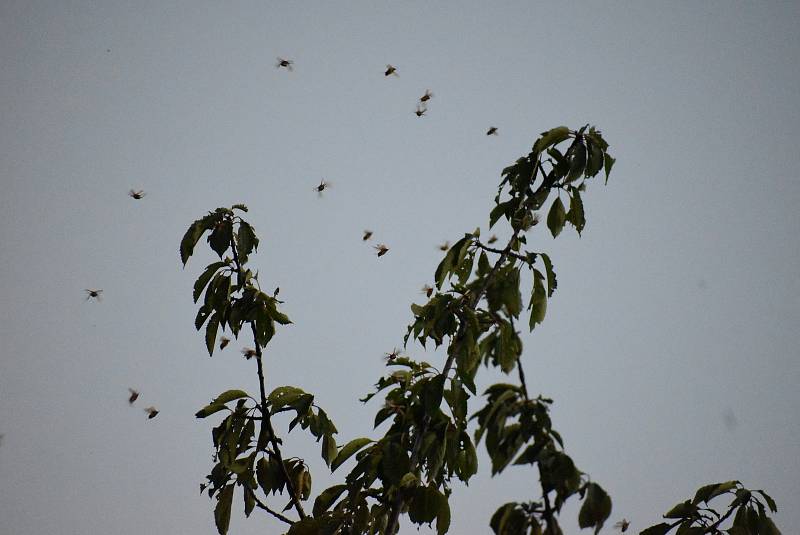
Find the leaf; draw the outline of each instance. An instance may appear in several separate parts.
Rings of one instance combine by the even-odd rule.
[[[568,150],[565,156],[569,162],[570,168],[566,181],[568,183],[572,182],[584,174],[587,157],[587,153],[585,145],[580,141],[576,140]]]
[[[552,296],[557,287],[557,280],[550,257],[544,253],[540,253],[545,266],[545,269],[547,280],[548,289],[547,296],[550,297]]]
[[[778,510],[776,503],[771,497],[762,490],[754,490],[763,497],[766,502],[770,510],[775,514]]]
[[[215,413],[226,409],[225,405],[217,404],[213,403],[206,406],[194,414],[198,418],[204,418],[210,415]]]
[[[579,524],[580,528],[595,527],[595,535],[601,530],[604,523],[610,515],[612,507],[611,499],[605,491],[597,483],[589,483],[584,501],[579,513]]]
[[[213,251],[217,253],[221,259],[223,255],[231,245],[232,231],[232,222],[229,220],[221,220],[214,228],[208,238],[208,242]]]
[[[570,134],[569,128],[565,126],[561,126],[542,133],[539,139],[538,138],[533,147],[533,152],[539,154],[551,146],[555,145],[567,139]]]
[[[215,312],[210,318],[207,325],[205,337],[206,345],[209,353],[209,357],[213,355],[214,348],[216,344],[216,336],[219,325],[219,315]]]
[[[366,438],[358,438],[352,440],[342,447],[338,454],[331,464],[331,471],[334,471],[350,457],[366,445],[373,442],[373,440]]]
[[[655,525],[651,526],[639,533],[639,535],[666,535],[671,528],[671,525],[667,523],[662,523]]]
[[[182,238],[180,246],[180,254],[183,265],[185,266],[189,258],[193,253],[194,248],[197,242],[204,232],[208,229],[209,225],[212,220],[212,216],[207,216],[192,223]]]
[[[331,506],[339,497],[347,487],[347,485],[341,484],[339,485],[335,485],[323,491],[315,500],[313,507],[313,514],[316,518],[320,516],[331,507]]]
[[[730,481],[723,483],[717,483],[704,486],[698,489],[692,502],[695,505],[702,501],[708,503],[711,499],[737,487],[739,483],[738,481]]]
[[[237,237],[237,242],[239,249],[239,255],[242,262],[245,262],[247,257],[255,250],[257,250],[259,240],[254,231],[251,225],[244,221],[240,221]]]
[[[256,468],[256,474],[258,483],[265,494],[273,493],[282,490],[285,484],[282,472],[277,462],[273,460],[268,460],[263,457],[258,461]]]
[[[330,467],[337,454],[337,446],[336,441],[332,434],[325,434],[322,439],[321,455],[327,466]]]
[[[605,177],[606,175],[605,183],[607,184],[610,173],[613,166],[616,160],[616,159],[612,157],[606,152],[604,156],[605,170]]]
[[[570,207],[565,219],[570,222],[574,226],[578,233],[580,235],[585,225],[585,217],[583,203],[578,189],[571,186]]]
[[[285,406],[291,405],[302,397],[302,396],[309,395],[301,389],[293,386],[281,386],[272,391],[267,398],[267,401],[271,404],[273,412]]]
[[[218,269],[228,264],[220,260],[219,262],[215,262],[209,265],[206,269],[198,278],[194,284],[193,297],[195,304],[197,301],[210,280],[214,276]]]
[[[218,495],[218,501],[214,511],[215,522],[219,534],[223,535],[227,534],[229,527],[232,501],[234,490],[234,484],[229,484],[224,487],[222,491]]]
[[[558,236],[562,230],[566,219],[566,214],[565,209],[560,197],[557,197],[551,206],[547,219],[547,225],[551,232],[554,238]]]
[[[426,413],[431,416],[438,410],[441,404],[443,395],[444,384],[446,377],[445,375],[438,375],[427,381],[427,382],[424,386],[422,394],[423,407]]]
[[[530,315],[529,328],[532,332],[536,325],[541,323],[546,315],[547,301],[546,293],[544,287],[543,280],[544,276],[536,268],[534,271],[534,282],[531,299],[529,307],[531,311]]]
[[[237,389],[232,389],[226,391],[222,393],[214,399],[212,403],[217,404],[224,404],[237,399],[247,398],[249,396],[245,391]]]
[[[251,489],[246,486],[245,485],[243,494],[244,498],[244,508],[245,516],[249,518],[255,506],[255,498],[254,494]]]
[[[439,508],[437,512],[436,521],[437,535],[443,535],[447,533],[449,529],[451,521],[451,514],[448,500],[443,496],[441,496],[440,501]]]
[[[676,519],[683,518],[687,518],[695,514],[697,510],[696,506],[692,504],[688,499],[686,501],[678,504],[668,511],[664,516],[664,518],[671,518]]]
[[[411,521],[418,524],[433,522],[438,516],[441,502],[444,498],[436,488],[427,486],[423,487],[419,487],[415,489],[410,502],[408,514]]]

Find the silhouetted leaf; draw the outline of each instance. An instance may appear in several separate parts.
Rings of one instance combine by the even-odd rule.
[[[259,241],[251,225],[244,221],[240,221],[237,236],[237,242],[239,249],[240,261],[245,262],[248,256],[258,247]]]
[[[212,403],[219,404],[225,404],[233,400],[245,398],[249,397],[245,391],[237,389],[232,389],[226,391],[222,393],[214,399]]]
[[[318,518],[323,513],[329,509],[347,487],[347,485],[342,484],[340,485],[335,485],[323,491],[315,500],[313,508],[313,515]]]
[[[606,175],[605,183],[607,184],[610,173],[613,166],[616,160],[616,159],[612,157],[607,153],[605,153],[604,157],[605,177]]]
[[[666,518],[672,518],[676,519],[681,518],[686,518],[691,516],[696,513],[697,509],[690,501],[686,500],[686,501],[678,504],[668,511],[664,516]]]
[[[210,318],[207,324],[205,337],[206,345],[209,353],[209,357],[213,355],[214,348],[216,344],[216,336],[219,324],[219,315],[215,312]]]
[[[548,298],[552,296],[557,287],[557,280],[550,257],[544,253],[539,253],[542,259],[545,266],[545,270],[546,274],[548,290],[547,294]]]
[[[560,198],[557,197],[551,206],[547,219],[547,225],[551,232],[554,238],[558,236],[562,230],[566,219],[566,215],[565,208]]]
[[[566,220],[570,222],[574,226],[578,233],[580,235],[585,225],[585,217],[582,199],[581,198],[580,193],[577,188],[571,187],[570,206],[569,212],[566,215]]]
[[[601,530],[604,523],[610,515],[612,506],[611,500],[607,493],[600,486],[595,483],[588,483],[587,489],[583,504],[579,513],[579,527],[584,528],[595,526],[595,535]]]
[[[536,325],[542,322],[546,314],[547,302],[546,293],[543,282],[543,275],[538,270],[534,270],[534,283],[529,307],[531,311],[529,322],[529,328],[532,332]]]
[[[199,276],[194,285],[193,293],[193,297],[195,304],[197,301],[210,280],[214,276],[218,269],[228,264],[222,261],[218,261],[209,265],[203,273]]]
[[[226,409],[226,406],[221,404],[211,403],[194,414],[198,418],[204,418],[210,415],[215,413]]]
[[[229,527],[232,501],[234,490],[234,485],[226,485],[218,496],[218,501],[214,511],[215,522],[219,534],[223,535],[227,534]]]
[[[670,529],[670,524],[666,523],[661,523],[656,525],[651,526],[639,533],[639,535],[663,535],[667,534]]]
[[[541,153],[551,146],[555,145],[567,139],[570,134],[569,128],[565,126],[561,126],[542,133],[539,139],[538,138],[533,147],[533,153]]]
[[[331,464],[331,471],[334,471],[350,457],[366,445],[373,442],[373,440],[366,438],[359,438],[352,440],[342,447],[338,454]]]

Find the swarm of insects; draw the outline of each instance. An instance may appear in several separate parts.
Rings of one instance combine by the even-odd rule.
[[[397,68],[391,65],[392,64],[387,64],[386,67],[386,71],[385,69],[384,75],[388,77],[388,76],[393,75],[397,77],[399,75],[397,72]]]
[[[230,343],[230,339],[224,336],[222,336],[220,340],[219,349],[222,350]]]
[[[377,256],[380,257],[386,254],[389,250],[387,246],[383,244],[380,244],[373,247],[377,250]]]
[[[102,299],[101,295],[103,291],[102,289],[86,289],[84,290],[88,293],[87,294],[86,300],[94,299],[96,301],[102,301]]]
[[[241,350],[241,351],[245,358],[248,360],[256,356],[257,354],[256,350],[246,347]]]
[[[449,241],[445,241],[445,242],[437,246],[440,251],[445,251],[449,250],[450,246],[450,242]]]
[[[131,406],[137,400],[139,396],[139,392],[133,389],[134,388],[129,388],[128,387],[129,395],[128,401]]]
[[[616,523],[615,523],[614,527],[615,529],[619,529],[622,533],[626,532],[630,524],[630,523],[627,519],[623,518],[624,519],[620,521]]]
[[[373,231],[369,230],[364,230],[363,233],[362,241],[367,241],[372,237],[373,233]]]
[[[427,108],[423,105],[422,104],[418,104],[415,111],[414,112],[417,117],[422,117],[427,112]]]
[[[496,242],[497,242],[498,239],[496,235],[492,235],[487,241],[488,244],[492,244]]]
[[[159,412],[155,407],[151,406],[144,409],[144,410],[148,415],[148,419],[152,419],[156,417],[159,413]]]
[[[424,295],[426,295],[426,297],[430,298],[434,289],[434,288],[427,284],[423,286],[421,290]]]
[[[426,90],[422,97],[419,98],[420,102],[424,103],[431,99],[434,95],[430,90]]]
[[[291,60],[286,59],[279,57],[277,59],[276,68],[281,68],[281,67],[285,68],[289,71],[293,71],[293,66],[294,62]]]
[[[497,127],[491,126],[486,133],[487,137],[489,135],[497,135],[498,129]]]
[[[333,185],[331,183],[326,181],[322,178],[319,184],[319,185],[315,186],[314,189],[318,194],[319,197],[322,197],[323,191],[329,188]]]
[[[136,190],[130,189],[128,195],[134,199],[138,200],[143,198],[146,194],[144,190]]]

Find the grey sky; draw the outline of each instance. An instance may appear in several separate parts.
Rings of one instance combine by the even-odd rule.
[[[373,406],[356,403],[383,371],[381,354],[400,344],[421,286],[430,281],[440,255],[435,245],[486,223],[501,169],[529,150],[538,133],[556,125],[601,127],[618,161],[608,186],[593,184],[584,197],[589,222],[580,240],[571,230],[555,241],[539,226],[529,237],[533,248],[551,253],[560,282],[544,324],[526,339],[525,366],[534,390],[555,398],[554,421],[578,466],[604,485],[614,498],[613,520],[628,516],[637,532],[702,484],[733,478],[769,491],[780,505],[777,523],[788,535],[800,524],[800,370],[797,142],[800,44],[800,2],[544,3],[484,3],[52,2],[0,1],[0,312],[0,534],[214,533],[212,503],[197,490],[211,464],[210,423],[193,419],[194,411],[227,387],[256,388],[251,366],[236,353],[245,341],[210,359],[193,325],[192,282],[210,255],[193,258],[183,271],[176,250],[189,222],[216,207],[243,201],[263,242],[253,259],[266,286],[278,285],[294,325],[281,331],[269,349],[269,384],[296,384],[315,394],[340,428],[340,441],[371,434]],[[514,468],[495,481],[484,475],[454,495],[452,533],[486,534],[489,515],[503,502],[531,497],[537,488],[532,471]],[[316,492],[329,483],[314,444],[302,437],[286,447],[313,463]],[[232,533],[247,534],[278,528],[260,515],[245,521],[237,503]],[[359,237],[365,227],[392,250],[379,261]],[[428,87],[435,93],[425,118],[413,116],[415,101]],[[85,303],[83,288],[104,288],[103,303]],[[276,55],[295,60],[295,72],[274,69]],[[321,200],[312,190],[323,176],[334,184]],[[128,386],[142,390],[135,410],[126,405]],[[140,409],[150,403],[163,412],[151,422]],[[148,191],[140,202],[125,196],[130,187]],[[386,63],[397,65],[400,78],[382,76]],[[493,124],[500,136],[484,136]]]

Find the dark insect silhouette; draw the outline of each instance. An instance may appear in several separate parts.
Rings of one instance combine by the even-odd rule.
[[[417,117],[422,117],[427,112],[427,108],[424,106],[420,104],[418,104],[416,109],[414,112]]]
[[[389,250],[387,246],[383,244],[379,244],[379,245],[373,247],[377,250],[377,256],[380,257],[386,254]]]
[[[222,336],[220,340],[219,349],[222,350],[230,343],[230,339],[224,336]]]
[[[367,241],[372,237],[373,233],[373,231],[369,230],[364,230],[363,234],[362,241]]]
[[[489,128],[486,134],[487,136],[490,135],[497,135],[498,129],[498,128],[493,126]]]
[[[619,529],[622,533],[626,532],[630,524],[630,523],[627,519],[623,518],[624,519],[620,521],[616,523],[615,523],[614,527],[615,529]]]
[[[87,291],[87,296],[86,300],[89,301],[87,300],[93,299],[97,301],[101,301],[102,299],[101,295],[103,291],[102,289],[85,289],[86,293]]]
[[[156,417],[159,413],[159,412],[155,407],[151,406],[144,409],[147,414],[148,412],[148,419],[152,419]]]
[[[241,350],[241,351],[244,356],[247,360],[256,356],[257,356],[257,351],[251,348],[246,347]]]
[[[143,198],[146,194],[143,190],[136,190],[130,189],[128,195],[134,199],[138,200]]]
[[[399,356],[400,352],[400,350],[396,348],[394,348],[391,353],[386,353],[384,354],[384,358],[389,362],[393,361]]]
[[[387,77],[391,75],[398,76],[400,75],[397,72],[397,68],[391,65],[392,64],[387,64],[386,67],[385,73],[384,73]]]
[[[419,100],[424,103],[431,99],[434,95],[430,90],[426,90],[424,94]]]
[[[449,250],[450,246],[450,245],[449,241],[445,241],[445,242],[439,245],[438,248],[438,249],[442,251],[446,251]]]
[[[324,190],[331,187],[333,185],[329,182],[327,182],[323,179],[322,179],[319,185],[315,186],[314,189],[318,194],[318,196],[322,196]]]
[[[292,60],[284,59],[280,57],[277,58],[276,68],[281,68],[281,67],[285,68],[289,71],[293,71],[293,66],[294,62]]]
[[[128,401],[131,406],[137,400],[139,396],[139,392],[133,389],[134,388],[129,388],[128,387],[129,395]]]
[[[423,286],[421,290],[423,294],[424,294],[429,298],[430,298],[434,289],[434,288],[427,284]]]
[[[498,239],[496,235],[492,235],[487,241],[488,244],[492,244],[496,242],[497,242]]]

